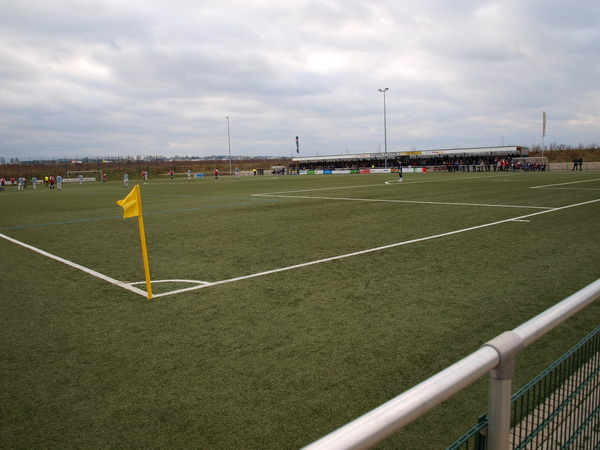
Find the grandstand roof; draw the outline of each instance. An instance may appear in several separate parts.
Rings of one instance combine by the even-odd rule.
[[[460,148],[448,149],[418,150],[394,152],[387,152],[387,159],[394,159],[403,156],[409,156],[432,157],[442,155],[484,155],[488,156],[499,155],[516,155],[523,156],[527,154],[527,147],[517,146],[499,146],[495,147]],[[314,156],[300,157],[293,157],[291,161],[300,162],[325,161],[334,161],[357,160],[366,159],[370,160],[377,159],[385,159],[386,154],[381,151],[376,153],[368,153]]]

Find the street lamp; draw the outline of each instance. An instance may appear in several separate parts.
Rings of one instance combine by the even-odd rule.
[[[383,89],[378,89],[378,91],[383,93],[384,105],[384,140],[385,162],[385,167],[387,170],[387,135],[386,104],[386,98],[385,94],[389,89],[390,88],[385,88]]]
[[[228,140],[229,158],[229,163],[230,169],[229,174],[231,177],[232,171],[231,152],[230,137],[230,133],[229,116],[227,116],[226,119],[227,119],[228,131]]]

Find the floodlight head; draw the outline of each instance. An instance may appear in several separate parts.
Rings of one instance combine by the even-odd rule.
[[[378,91],[383,92],[390,90],[388,89],[390,88],[385,88],[383,89],[378,89]]]

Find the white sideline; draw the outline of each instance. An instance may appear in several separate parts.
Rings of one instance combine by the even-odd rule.
[[[197,283],[199,285],[173,291],[153,295],[154,298],[201,289],[207,287],[235,282],[309,266],[375,252],[401,246],[430,240],[476,230],[511,222],[523,222],[528,218],[548,213],[599,202],[600,198],[593,200],[536,212],[516,217],[448,232],[424,237],[359,251],[294,265],[224,280],[212,282],[193,280],[179,280],[191,283]],[[145,297],[148,296],[146,292],[133,286],[142,282],[127,283],[122,282],[90,269],[34,247],[0,233],[0,237],[79,270]],[[155,280],[154,283],[178,280]]]
[[[40,249],[32,246],[0,233],[0,238],[2,238],[16,244],[52,259],[101,279],[110,283],[121,287],[135,293],[146,297],[147,293],[142,290],[98,272],[73,262],[57,256]]]

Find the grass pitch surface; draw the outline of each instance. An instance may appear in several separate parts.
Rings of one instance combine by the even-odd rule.
[[[395,396],[479,348],[485,342],[531,318],[600,277],[600,173],[492,173],[408,174],[400,184],[393,175],[271,176],[243,178],[152,180],[140,185],[153,288],[153,301],[97,276],[145,289],[137,219],[122,219],[122,209],[114,203],[131,190],[113,182],[66,185],[61,193],[43,188],[0,192],[1,299],[0,304],[0,446],[15,448],[115,447],[160,448],[295,448],[305,445]],[[442,448],[468,429],[486,409],[484,379],[382,444],[382,448]],[[595,327],[600,320],[600,306],[595,304],[525,351],[518,360],[515,390]]]

